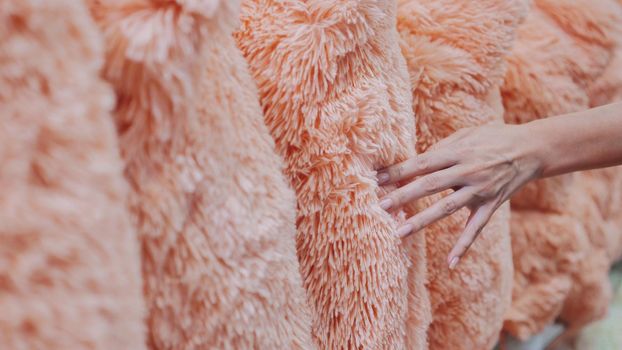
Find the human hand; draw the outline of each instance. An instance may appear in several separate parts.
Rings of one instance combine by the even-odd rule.
[[[449,255],[448,262],[450,268],[454,268],[487,223],[495,211],[514,193],[528,182],[540,175],[542,166],[533,137],[525,126],[497,124],[491,124],[479,127],[463,129],[440,141],[425,153],[413,157],[400,163],[378,171],[378,181],[380,185],[396,183],[399,187],[386,195],[379,203],[384,210],[395,210],[412,201],[449,189],[455,190],[429,207],[408,219],[397,231],[397,236],[404,237],[454,213],[464,207],[469,208],[471,213],[464,230]]]

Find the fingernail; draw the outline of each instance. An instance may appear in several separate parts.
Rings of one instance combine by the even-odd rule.
[[[412,224],[406,224],[398,229],[396,233],[398,237],[402,238],[412,232],[413,228]]]
[[[388,173],[378,173],[377,178],[379,186],[380,185],[382,185],[388,182],[390,177]]]
[[[459,262],[459,257],[452,257],[449,263],[449,269],[453,270],[457,265]]]
[[[391,208],[392,204],[392,200],[389,198],[384,198],[379,204],[382,209],[386,211],[387,210]]]

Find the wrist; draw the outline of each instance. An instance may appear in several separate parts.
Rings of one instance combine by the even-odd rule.
[[[513,141],[515,145],[519,145],[515,150],[515,161],[520,170],[528,175],[529,180],[542,178],[547,176],[547,173],[551,166],[551,162],[550,153],[544,141],[547,137],[538,123],[533,122],[517,125],[512,125],[518,136],[518,140]]]

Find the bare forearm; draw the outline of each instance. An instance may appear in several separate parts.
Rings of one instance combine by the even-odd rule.
[[[548,177],[580,170],[599,168],[622,164],[622,103],[616,103],[576,113],[535,121],[524,125],[524,132],[531,147],[538,148],[534,151],[541,163],[541,177]]]

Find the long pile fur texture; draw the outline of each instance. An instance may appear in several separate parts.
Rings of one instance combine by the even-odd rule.
[[[526,339],[559,317],[566,325],[569,333],[575,332],[589,322],[604,316],[611,294],[607,273],[611,262],[619,255],[620,233],[614,229],[619,216],[619,196],[608,192],[621,186],[618,168],[609,170],[568,175],[532,183],[512,200],[512,242],[515,270],[515,276],[512,308],[506,318],[504,329],[518,338]],[[622,7],[613,0],[586,1],[536,0],[525,23],[519,30],[519,37],[509,61],[509,68],[502,91],[506,122],[523,123],[535,119],[583,110],[593,105],[610,102],[614,95],[602,94],[606,86],[620,86],[622,80],[603,78],[609,66],[614,66],[622,19]]]
[[[622,171],[616,168],[568,175],[531,184],[512,201],[512,219],[502,207],[454,273],[447,270],[445,257],[466,223],[463,211],[401,242],[393,233],[402,220],[432,203],[432,197],[391,216],[378,207],[378,198],[391,189],[376,186],[375,171],[427,149],[456,130],[498,120],[502,112],[511,124],[576,111],[622,98],[622,1],[610,0],[534,0],[511,56],[507,57],[528,0],[388,0],[244,0],[240,29],[232,36],[240,12],[239,1],[197,0],[103,0],[69,1],[0,0],[0,272],[0,345],[13,349],[192,349],[491,349],[504,319],[504,330],[524,340],[558,318],[567,325],[569,335],[605,314],[611,295],[607,274],[610,264],[622,256]],[[235,41],[250,64],[251,75]],[[116,98],[99,74],[113,86]]]
[[[379,207],[378,198],[383,192],[375,182],[375,170],[414,155],[414,128],[407,71],[399,49],[396,28],[396,5],[394,1],[246,0],[242,8],[242,23],[236,37],[258,85],[266,122],[276,142],[277,151],[285,158],[287,175],[297,194],[297,245],[303,280],[313,312],[312,332],[320,349],[425,349],[427,326],[430,320],[427,292],[423,285],[425,277],[425,243],[422,235],[416,235],[405,243],[410,253],[412,268],[408,271],[409,260],[394,233],[403,213],[392,217]]]
[[[511,48],[517,27],[527,11],[525,4],[518,0],[461,1],[457,0],[400,0],[398,7],[398,30],[401,36],[401,48],[406,59],[412,85],[413,109],[417,119],[417,150],[423,152],[438,141],[461,129],[492,122],[501,122],[503,112],[499,91],[505,71],[505,57]],[[509,234],[509,206],[502,206],[454,271],[447,270],[446,257],[465,227],[468,213],[465,209],[450,217],[430,226],[425,230],[427,253],[428,282],[433,318],[428,334],[430,349],[490,349],[496,344],[505,313],[510,305],[512,285],[512,264]],[[438,200],[440,196],[433,196],[421,201],[421,209]]]
[[[585,189],[592,197],[598,208],[601,217],[604,221],[607,245],[607,251],[611,262],[616,262],[622,258],[622,168],[618,167],[584,172],[582,176],[585,175],[580,183],[586,185]],[[591,108],[609,103],[622,101],[622,25],[618,22],[615,28],[610,28],[608,46],[613,46],[613,53],[604,71],[597,80],[588,82],[587,89]],[[619,8],[612,4],[614,17]],[[617,0],[618,5],[622,8],[622,0]],[[618,15],[617,19],[619,22],[622,16]]]
[[[114,102],[112,90],[98,77],[103,58],[102,38],[83,3],[70,0],[43,1],[27,0],[0,0],[0,309],[0,346],[4,349],[145,349],[145,344],[138,241],[127,210],[127,184],[124,179],[114,126],[110,113]]]
[[[294,236],[294,197],[282,174],[282,164],[274,152],[274,145],[262,120],[257,94],[246,65],[231,36],[239,9],[237,1],[92,0],[91,10],[106,38],[105,78],[114,85],[118,98],[115,116],[127,176],[132,188],[131,207],[141,241],[145,297],[148,309],[147,325],[149,347],[156,349],[311,349],[310,318],[296,260]]]

